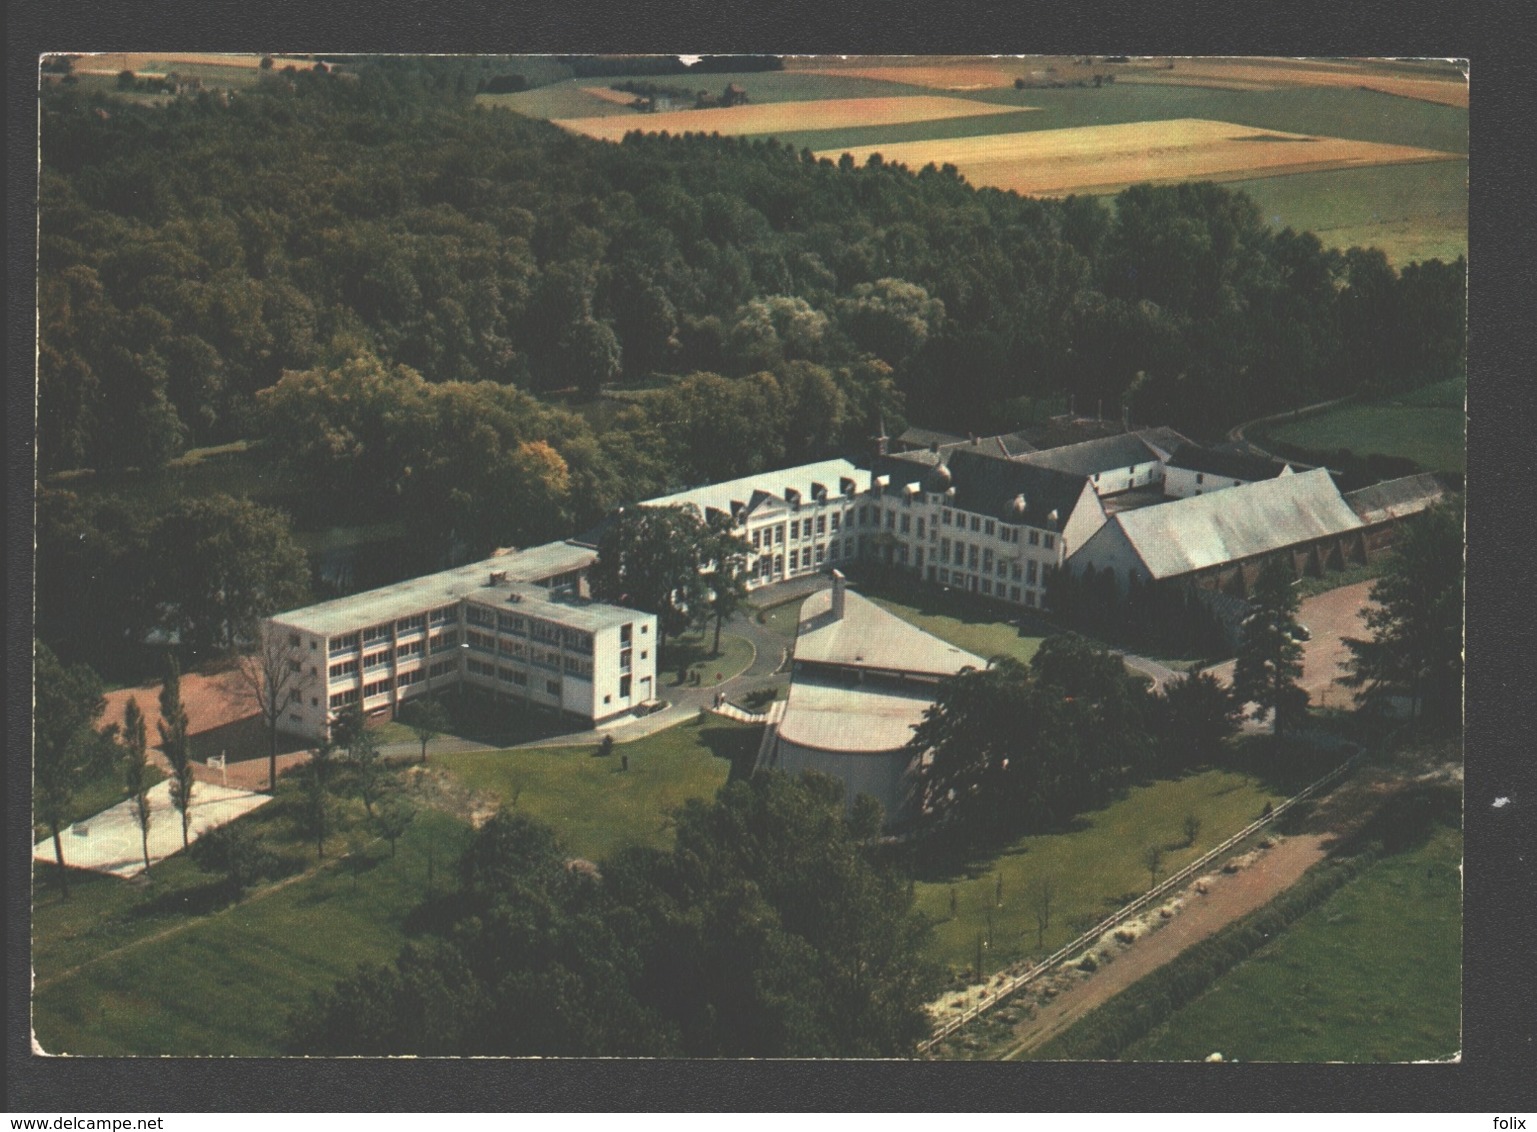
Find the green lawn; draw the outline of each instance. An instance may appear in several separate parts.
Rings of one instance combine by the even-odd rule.
[[[598,758],[596,746],[439,755],[432,759],[478,793],[490,796],[553,827],[569,852],[597,861],[630,844],[662,848],[672,843],[668,814],[690,798],[710,799],[726,781],[734,764],[746,770],[756,752],[761,728],[714,719],[702,725],[695,720],[616,747],[611,755]],[[621,769],[621,759],[628,757],[628,771]]]
[[[865,588],[866,595],[889,612],[947,642],[987,660],[1000,655],[1012,656],[1022,662],[1028,663],[1049,631],[1042,625],[1037,625],[1026,611],[988,602],[953,591],[915,584]],[[1009,624],[1008,618],[1023,620],[1021,625]]]
[[[1468,253],[1468,166],[1466,161],[1445,161],[1298,174],[1232,182],[1225,187],[1249,193],[1272,226],[1314,231],[1325,246],[1342,249],[1357,246],[1381,248],[1395,265],[1434,258],[1450,261]]]
[[[1446,1059],[1460,1049],[1461,890],[1462,837],[1456,830],[1442,827],[1420,848],[1384,859],[1297,922],[1283,936],[1223,977],[1206,993],[1123,1054],[1125,1060],[1199,1060],[1216,1050],[1232,1061],[1394,1061]]]
[[[658,667],[658,680],[662,687],[679,687],[686,683],[702,687],[710,687],[735,677],[748,668],[755,659],[754,646],[744,638],[728,632],[721,633],[719,654],[713,653],[714,633],[712,628],[700,633],[690,633],[669,640]]]
[[[1465,416],[1461,407],[1423,405],[1390,399],[1370,404],[1344,406],[1265,430],[1266,437],[1320,451],[1347,449],[1362,457],[1371,454],[1408,457],[1430,471],[1466,471]],[[1433,388],[1442,389],[1447,382]]]
[[[937,923],[929,948],[932,959],[959,972],[975,964],[977,934],[992,937],[983,962],[987,975],[1026,955],[1047,955],[1149,887],[1149,873],[1141,858],[1145,846],[1156,844],[1167,847],[1160,876],[1172,874],[1257,818],[1266,804],[1280,801],[1284,795],[1270,791],[1252,776],[1223,770],[1209,770],[1133,788],[1111,806],[1081,816],[1081,827],[1070,832],[1022,837],[991,859],[975,862],[950,874],[917,883],[917,907]],[[1041,879],[1049,879],[1054,891],[1049,926],[1040,945],[1029,893]],[[1188,813],[1201,819],[1201,829],[1193,846],[1184,846],[1183,820]],[[998,875],[1003,877],[1003,906],[996,905]],[[957,915],[950,916],[951,890],[956,896]]]
[[[157,867],[155,883],[147,890],[110,877],[83,878],[63,902],[40,879],[34,912],[35,968],[39,982],[33,1001],[37,1038],[48,1052],[91,1055],[255,1055],[275,1053],[290,1012],[306,1003],[311,991],[327,987],[362,963],[391,959],[403,941],[402,921],[426,891],[430,854],[437,876],[442,879],[467,835],[467,826],[430,810],[419,815],[392,859],[382,842],[360,844],[355,855],[290,884],[270,886],[219,912],[200,911],[208,878],[177,857]],[[198,909],[190,913],[177,907],[185,901]]]

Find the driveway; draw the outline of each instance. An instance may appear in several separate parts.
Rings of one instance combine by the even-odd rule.
[[[1309,693],[1312,706],[1347,708],[1353,707],[1353,692],[1334,681],[1345,672],[1350,653],[1342,641],[1344,637],[1363,638],[1369,636],[1364,617],[1370,604],[1369,592],[1373,583],[1369,581],[1338,588],[1303,600],[1297,619],[1309,628],[1312,638],[1303,644],[1303,672],[1299,684]],[[1235,661],[1229,661],[1207,670],[1226,683],[1232,683]]]

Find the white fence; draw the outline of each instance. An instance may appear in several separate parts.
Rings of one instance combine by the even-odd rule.
[[[918,1051],[923,1054],[1011,995],[1093,943],[1102,935],[1190,879],[1238,844],[1319,791],[1334,784],[1351,770],[1365,752],[1360,750],[1344,763],[1308,786],[1198,859],[1115,912],[1046,958],[1017,974],[1010,976],[995,990],[989,988],[987,998],[938,1024],[930,1037],[919,1044]]]

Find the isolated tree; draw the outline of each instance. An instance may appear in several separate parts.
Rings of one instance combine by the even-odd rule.
[[[446,732],[451,724],[441,702],[432,696],[421,696],[406,703],[401,709],[401,718],[412,730],[421,745],[421,763],[426,764],[428,760],[427,745],[434,738]]]
[[[374,732],[365,729],[357,733],[347,751],[347,756],[353,771],[353,781],[359,797],[364,803],[367,815],[371,819],[375,817],[374,807],[385,791],[389,780],[389,773],[380,756],[378,740]]]
[[[395,856],[397,842],[405,833],[417,815],[417,809],[397,793],[389,796],[382,802],[374,821],[380,835],[386,839],[390,845],[391,857]]]
[[[100,679],[84,664],[65,668],[45,644],[35,643],[34,708],[34,808],[38,817],[49,826],[54,843],[61,894],[68,897],[68,880],[61,836],[75,792],[100,764],[103,753],[102,743],[93,727],[105,709]]]
[[[1300,630],[1296,617],[1299,604],[1290,569],[1281,558],[1270,558],[1262,568],[1250,599],[1253,610],[1244,620],[1233,680],[1233,695],[1238,702],[1255,704],[1254,718],[1261,722],[1273,714],[1273,730],[1278,739],[1306,708],[1307,696],[1297,683],[1302,673],[1302,649],[1298,641]]]
[[[1185,816],[1183,823],[1183,828],[1186,846],[1193,846],[1202,828],[1202,820],[1193,813]]]
[[[1164,848],[1156,843],[1145,847],[1142,856],[1143,862],[1149,871],[1151,888],[1157,884],[1164,857]]]
[[[329,780],[336,749],[331,740],[321,742],[312,752],[302,780],[302,815],[309,832],[315,837],[318,859],[323,859],[325,840],[330,830],[332,804],[329,789]]]
[[[1033,883],[1029,890],[1028,900],[1037,924],[1038,934],[1038,948],[1044,947],[1044,933],[1049,928],[1054,896],[1054,886],[1050,876],[1041,876]]]
[[[269,744],[269,792],[275,792],[279,725],[292,704],[299,703],[316,679],[304,669],[301,658],[294,650],[284,631],[274,626],[263,625],[255,652],[240,658],[237,670],[240,683],[248,700],[256,705],[268,734]]]
[[[1464,543],[1461,500],[1439,506],[1403,524],[1396,547],[1371,591],[1372,607],[1366,611],[1366,625],[1373,635],[1369,640],[1344,639],[1351,656],[1341,683],[1356,690],[1358,703],[1373,703],[1394,694],[1408,696],[1412,716],[1423,714],[1440,722],[1455,722],[1460,716],[1462,681]]]
[[[148,847],[148,838],[151,825],[151,810],[149,798],[150,780],[146,722],[135,698],[130,696],[125,706],[123,732],[125,790],[141,835],[141,845],[146,875],[150,870],[151,865]]]
[[[180,696],[180,668],[174,657],[169,657],[166,677],[159,696],[161,718],[158,724],[162,750],[171,766],[170,794],[173,805],[180,814],[184,847],[189,845],[190,809],[193,799],[195,776],[191,755],[188,717]]]
[[[709,563],[711,532],[695,509],[688,506],[636,507],[624,511],[603,533],[590,575],[594,594],[600,598],[658,615],[659,650],[668,637],[682,631],[707,603],[708,584],[702,569]]]
[[[701,607],[704,615],[714,620],[714,654],[719,655],[721,633],[724,622],[732,618],[746,604],[748,589],[747,559],[751,549],[746,540],[732,533],[730,519],[722,517],[712,519],[707,543],[708,565],[705,572],[705,582],[708,588],[708,605]]]

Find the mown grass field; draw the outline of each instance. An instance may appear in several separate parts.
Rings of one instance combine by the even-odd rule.
[[[1006,964],[1029,955],[1047,955],[1149,887],[1150,876],[1141,856],[1149,844],[1166,847],[1161,876],[1172,874],[1257,818],[1266,804],[1283,798],[1252,775],[1214,769],[1134,787],[1107,808],[1080,816],[1073,831],[1023,837],[994,856],[965,863],[944,875],[928,876],[916,885],[918,908],[936,923],[929,951],[935,962],[959,972],[975,964],[977,935],[992,941],[984,950],[984,973],[990,975]],[[1040,943],[1030,893],[1044,879],[1053,886],[1050,923]],[[1201,829],[1193,845],[1184,845],[1183,821],[1188,813],[1200,819]],[[997,901],[999,876],[1003,877],[1001,906]],[[951,892],[955,893],[956,915],[950,912]]]
[[[689,684],[695,686],[710,687],[739,675],[753,663],[755,656],[754,646],[744,638],[726,631],[721,633],[719,654],[714,653],[714,631],[712,626],[701,632],[693,632],[669,640],[657,668],[657,681],[662,688],[674,688]]]
[[[1343,406],[1264,430],[1262,437],[1324,451],[1347,449],[1362,456],[1374,453],[1411,458],[1427,470],[1464,472],[1466,467],[1465,431],[1466,423],[1462,398],[1466,386],[1464,381],[1448,381],[1414,392],[1368,404]],[[1263,446],[1266,439],[1256,438]]]
[[[1253,198],[1272,227],[1314,232],[1325,246],[1344,250],[1354,246],[1381,248],[1394,265],[1437,258],[1447,262],[1468,254],[1468,162],[1446,161],[1298,174],[1230,182],[1227,187],[1243,191]]]
[[[1302,917],[1281,937],[1222,978],[1210,990],[1123,1054],[1125,1060],[1200,1060],[1217,1050],[1229,1061],[1398,1061],[1447,1059],[1461,1048],[1461,834],[1443,826],[1420,848],[1381,860],[1319,907]]]
[[[441,882],[469,831],[467,826],[444,814],[424,810],[402,840],[393,859],[384,843],[356,836],[353,857],[251,893],[244,901],[218,911],[207,911],[210,878],[180,856],[155,867],[153,885],[147,890],[111,877],[78,877],[69,900],[60,900],[40,873],[34,910],[34,1023],[38,1041],[49,1052],[82,1055],[258,1055],[276,1053],[290,1013],[362,963],[389,960],[404,940],[403,919],[427,891],[429,866]],[[339,855],[345,839],[335,838],[331,850]],[[305,868],[315,867],[311,848]]]
[[[755,755],[762,728],[713,719],[705,725],[693,720],[636,741],[616,746],[611,755],[599,757],[596,745],[433,756],[431,764],[443,768],[473,790],[546,823],[556,831],[568,852],[596,861],[625,846],[666,848],[672,841],[669,813],[690,798],[709,800],[727,780],[735,763],[745,773]],[[628,758],[628,770],[622,769],[621,758]]]

